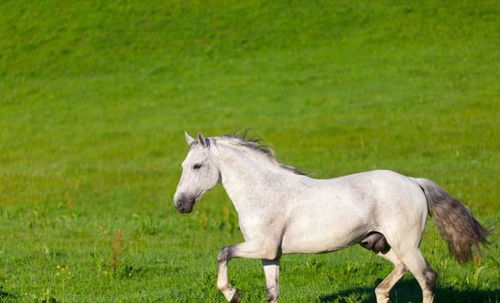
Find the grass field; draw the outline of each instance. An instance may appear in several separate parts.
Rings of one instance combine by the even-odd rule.
[[[216,135],[247,128],[273,146],[280,160],[322,179],[381,167],[434,180],[467,204],[486,226],[497,224],[500,217],[498,197],[500,168],[499,1],[169,1],[23,1],[0,1],[0,302],[224,302],[216,287],[216,255],[221,246],[242,241],[235,212],[221,186],[208,193],[190,215],[179,215],[171,203],[186,150],[183,131]],[[357,246],[333,254],[286,256],[282,257],[281,302],[374,302],[373,287],[392,269],[388,263]],[[460,266],[451,258],[430,219],[422,245],[424,253],[439,275],[436,302],[500,302],[500,247],[494,235],[480,266]],[[264,302],[266,297],[260,260],[235,260],[230,263],[230,281],[240,289],[246,302]],[[392,291],[393,302],[417,302],[422,298],[416,281],[409,275]]]

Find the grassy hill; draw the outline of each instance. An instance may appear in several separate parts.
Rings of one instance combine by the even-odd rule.
[[[0,2],[0,227],[0,300],[18,302],[223,302],[215,286],[215,257],[221,246],[241,241],[236,214],[222,187],[208,193],[190,216],[180,216],[171,204],[186,149],[182,131],[217,135],[247,128],[273,146],[281,161],[321,178],[378,168],[392,169],[405,174],[433,179],[466,203],[486,226],[499,220],[498,190],[500,173],[498,16],[500,7],[496,1],[317,1],[313,3],[302,1],[6,1]],[[386,262],[356,246],[338,253],[318,256],[284,256],[282,263],[282,302],[372,302],[374,286],[392,269]],[[484,252],[482,266],[460,267],[449,257],[431,222],[422,244],[424,253],[440,275],[436,302],[496,302],[500,298],[499,248],[496,240]],[[263,276],[259,261],[237,260],[230,263],[230,279],[241,291],[248,303],[266,300]],[[407,276],[392,293],[394,302],[420,301],[420,292],[415,281]]]

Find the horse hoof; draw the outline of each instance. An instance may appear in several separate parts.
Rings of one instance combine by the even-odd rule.
[[[238,291],[236,291],[233,296],[231,300],[230,299],[230,303],[240,303],[241,301],[241,297]]]

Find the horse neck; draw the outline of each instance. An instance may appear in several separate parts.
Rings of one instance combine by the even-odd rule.
[[[217,164],[221,173],[222,184],[233,203],[238,213],[241,214],[247,211],[262,208],[275,200],[268,197],[278,195],[280,190],[286,189],[283,185],[290,181],[290,174],[277,166],[262,155],[252,155],[252,152],[242,151],[236,148],[224,147],[217,158]],[[281,186],[273,186],[273,184],[278,184]]]

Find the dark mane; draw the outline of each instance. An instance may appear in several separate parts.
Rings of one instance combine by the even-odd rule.
[[[258,138],[248,137],[247,134],[247,130],[240,135],[240,134],[236,132],[232,134],[228,134],[220,136],[220,138],[232,139],[234,141],[239,145],[261,153],[265,155],[270,158],[274,162],[275,162],[282,168],[292,172],[298,175],[308,175],[302,172],[295,167],[286,165],[279,162],[276,157],[272,149],[268,146],[264,144],[262,139]]]

